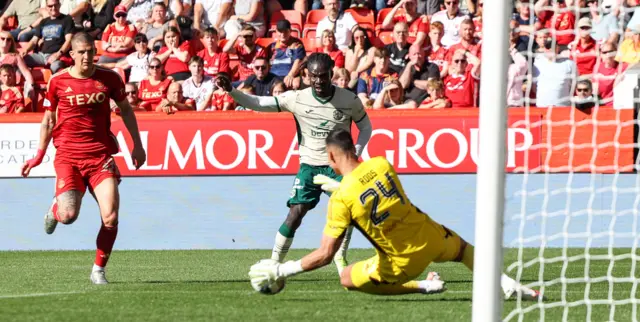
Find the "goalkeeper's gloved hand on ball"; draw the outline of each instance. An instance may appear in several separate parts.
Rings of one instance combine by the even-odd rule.
[[[314,176],[313,181],[314,184],[321,185],[321,189],[328,192],[333,192],[339,189],[341,183],[325,175],[319,174]]]
[[[271,283],[278,278],[278,270],[280,263],[275,260],[269,259],[264,259],[253,265],[250,269],[249,276],[251,280],[251,283],[255,288],[259,289],[266,285]]]

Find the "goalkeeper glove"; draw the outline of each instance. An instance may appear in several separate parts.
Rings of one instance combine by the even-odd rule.
[[[319,174],[314,176],[313,181],[314,184],[321,185],[321,189],[328,192],[333,192],[339,189],[341,183],[325,175]]]
[[[254,289],[258,290],[262,289],[266,285],[270,284],[277,279],[278,268],[280,265],[280,263],[274,260],[270,259],[264,259],[253,265],[250,269],[249,276],[251,280],[251,283]]]

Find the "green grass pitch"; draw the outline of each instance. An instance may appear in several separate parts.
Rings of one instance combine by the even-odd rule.
[[[260,259],[271,256],[269,250],[195,250],[191,251],[114,251],[106,276],[112,284],[105,286],[92,286],[88,278],[94,254],[88,251],[60,252],[0,252],[0,321],[293,321],[469,321],[471,317],[472,276],[461,263],[433,264],[430,269],[438,272],[447,282],[447,292],[436,295],[412,295],[384,297],[345,291],[340,287],[336,270],[333,265],[311,273],[300,275],[289,280],[284,291],[272,297],[253,292],[247,277],[249,267]],[[617,281],[611,284],[607,280],[590,284],[587,291],[585,283],[568,284],[563,295],[561,283],[545,287],[546,305],[555,306],[542,309],[535,303],[521,303],[524,309],[534,304],[534,309],[522,316],[524,321],[559,321],[565,318],[570,321],[631,321],[639,318],[630,300],[639,297],[632,282]],[[591,278],[610,275],[614,278],[638,277],[637,270],[631,259],[613,260],[590,260],[588,273]],[[585,261],[571,261],[565,268],[565,277],[572,278],[585,276]],[[561,276],[564,263],[560,262],[544,264],[544,279],[549,282]],[[539,265],[534,265],[524,270],[523,279],[526,283],[538,281]],[[373,254],[373,250],[350,250],[349,255],[351,261],[367,258]],[[561,249],[547,249],[543,255],[547,260],[561,256]],[[514,263],[518,251],[510,248],[505,255],[505,263]],[[518,306],[517,301],[506,301],[504,309],[504,317]],[[527,249],[524,257],[528,260],[538,257],[538,249]],[[300,258],[308,250],[293,250],[289,255],[290,260]],[[607,249],[591,249],[590,254],[607,254]],[[614,249],[614,255],[629,253],[630,249]],[[610,298],[615,301],[629,300],[613,306],[606,304]],[[569,255],[584,253],[584,249],[570,249]],[[563,298],[567,303],[578,304],[566,310],[562,303]],[[586,298],[591,301],[591,305],[577,302]],[[511,321],[519,321],[516,315]]]

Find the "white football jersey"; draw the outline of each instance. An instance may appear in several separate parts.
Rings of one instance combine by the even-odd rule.
[[[188,78],[182,85],[183,92],[183,96],[194,100],[196,104],[196,109],[201,108],[202,104],[207,98],[207,97],[213,93],[214,89],[214,82],[212,77],[208,76],[204,76],[202,83],[198,87],[194,82],[192,77]]]

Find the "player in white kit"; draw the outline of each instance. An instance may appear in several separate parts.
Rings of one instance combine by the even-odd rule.
[[[328,165],[325,139],[331,130],[341,128],[350,131],[352,122],[356,123],[359,133],[356,143],[358,157],[370,138],[372,130],[370,121],[359,98],[353,92],[331,85],[334,63],[328,54],[320,53],[313,53],[308,58],[306,63],[311,86],[303,90],[295,91],[288,91],[277,97],[262,97],[249,95],[232,88],[230,80],[226,77],[219,77],[215,80],[217,86],[229,92],[238,104],[250,109],[263,112],[289,112],[294,115],[298,138],[300,158],[300,167],[295,179],[288,203],[289,212],[287,217],[277,233],[272,253],[272,259],[282,262],[291,246],[295,232],[300,225],[305,214],[316,206],[322,193],[321,182],[314,183],[313,178],[319,174],[338,181],[342,179]],[[346,253],[352,229],[349,228],[340,249],[334,259],[340,274],[346,265]]]

